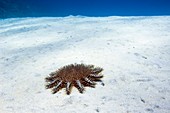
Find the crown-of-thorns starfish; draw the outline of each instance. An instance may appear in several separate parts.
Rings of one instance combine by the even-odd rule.
[[[103,78],[103,75],[100,73],[104,70],[102,68],[98,67],[94,67],[94,65],[76,64],[71,64],[69,65],[63,66],[63,67],[54,72],[50,73],[48,77],[45,78],[45,79],[48,84],[46,86],[47,89],[52,88],[52,92],[53,94],[57,93],[60,89],[65,88],[66,88],[66,93],[69,95],[73,86],[77,88],[81,94],[82,93],[85,91],[84,87],[90,87],[94,88],[96,84],[96,82],[100,81],[102,83],[101,78]]]

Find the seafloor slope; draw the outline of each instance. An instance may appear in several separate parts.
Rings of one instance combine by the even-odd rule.
[[[87,17],[76,17],[54,18],[17,18],[0,20],[0,113],[81,113],[93,113],[97,112],[104,113],[170,113],[170,17],[166,16],[161,17],[105,17],[101,18]],[[81,94],[74,88],[70,96],[66,95],[64,90],[54,95],[49,91],[44,88],[45,83],[44,78],[51,72],[62,66],[71,63],[79,63],[92,64],[104,68],[103,74],[106,76],[103,79],[105,86],[103,86],[99,83],[95,89],[86,88],[85,94]]]

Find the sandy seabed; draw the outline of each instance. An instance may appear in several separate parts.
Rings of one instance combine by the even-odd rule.
[[[111,17],[97,17],[69,16],[67,17],[22,18],[2,19],[0,21],[0,113],[81,113],[132,113],[170,113],[170,16],[140,17],[119,17],[115,16]],[[45,89],[45,83],[44,79],[50,72],[54,71],[60,67],[72,63],[79,63],[92,64],[104,68],[103,72],[104,76],[103,80],[105,87],[98,83],[95,88],[86,88],[84,94],[80,94],[75,87],[70,95],[65,95],[65,89],[53,95],[50,91]]]

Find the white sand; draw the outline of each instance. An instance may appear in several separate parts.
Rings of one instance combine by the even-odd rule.
[[[2,20],[0,20],[0,113],[93,113],[97,112],[102,113],[170,113],[170,16],[154,17],[87,17],[70,17],[58,18],[17,18]],[[66,65],[72,63],[79,63],[92,64],[104,68],[103,74],[106,76],[103,79],[105,86],[102,86],[99,82],[95,88],[86,88],[85,94],[81,94],[74,88],[70,96],[65,94],[65,89],[53,95],[50,90],[46,90],[44,86],[45,84],[44,78],[51,72],[62,66]]]

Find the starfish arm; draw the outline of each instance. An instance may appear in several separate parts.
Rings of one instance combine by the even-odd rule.
[[[83,93],[84,89],[83,85],[81,84],[79,80],[76,80],[77,87],[80,93]]]

